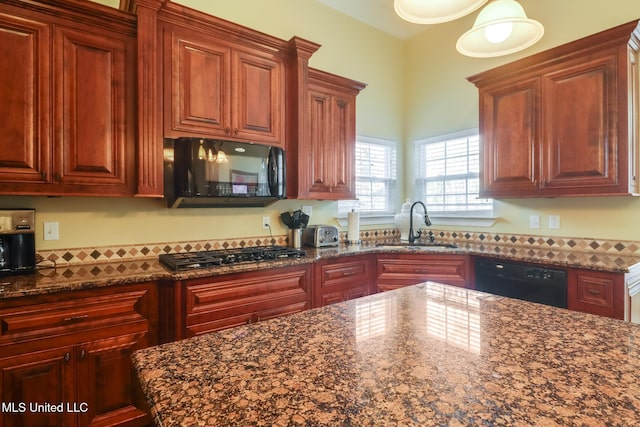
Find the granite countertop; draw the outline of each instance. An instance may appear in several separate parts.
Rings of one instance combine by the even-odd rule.
[[[640,325],[429,282],[246,326],[137,351],[132,360],[158,426],[235,425],[334,425],[497,426],[530,425],[563,426],[569,425],[620,426],[637,425],[640,419]]]
[[[567,267],[582,268],[620,273],[628,272],[631,267],[640,263],[640,257],[601,253],[542,249],[534,249],[488,242],[481,244],[460,244],[459,248],[394,246],[398,240],[380,240],[355,246],[342,245],[337,247],[319,248],[304,248],[307,254],[305,258],[255,262],[179,272],[172,272],[160,264],[157,259],[147,259],[43,268],[32,274],[0,277],[0,299],[19,297],[98,287],[123,285],[155,280],[181,280],[312,263],[318,260],[365,254],[465,254]]]

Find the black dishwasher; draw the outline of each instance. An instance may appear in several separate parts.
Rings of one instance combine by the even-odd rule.
[[[563,270],[546,268],[515,262],[504,262],[495,260],[476,258],[475,265],[476,290],[513,298],[564,308],[567,308],[567,272]]]

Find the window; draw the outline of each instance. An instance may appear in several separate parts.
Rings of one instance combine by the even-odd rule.
[[[477,130],[468,131],[416,141],[418,167],[416,169],[416,200],[424,200],[430,212],[437,213],[453,213],[460,214],[483,213],[489,216],[492,212],[493,206],[492,200],[479,198],[479,135]]]
[[[356,180],[356,196],[358,200],[352,201],[340,201],[338,210],[343,213],[356,209],[365,214],[393,213],[395,209],[396,177],[396,142],[371,138],[358,137],[356,144],[355,166]]]

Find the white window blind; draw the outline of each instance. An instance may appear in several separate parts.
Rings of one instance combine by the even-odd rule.
[[[356,178],[356,201],[340,201],[338,210],[343,213],[355,209],[365,214],[370,213],[389,213],[394,211],[394,203],[396,188],[397,173],[396,168],[396,142],[371,138],[358,137],[356,144],[355,166]]]
[[[479,198],[479,136],[477,130],[448,135],[416,141],[418,165],[416,169],[418,175],[416,179],[416,199],[425,201],[429,211],[433,213],[454,213],[491,212],[493,208],[492,200]]]

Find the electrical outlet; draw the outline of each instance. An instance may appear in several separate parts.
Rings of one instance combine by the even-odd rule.
[[[270,229],[270,217],[266,216],[262,219],[263,230],[264,229]]]
[[[309,216],[313,215],[312,214],[312,206],[302,206],[301,211],[305,214]]]
[[[530,215],[530,225],[529,225],[531,229],[536,229],[540,228],[540,216],[538,215]]]
[[[59,240],[59,226],[58,222],[44,222],[43,224],[44,236],[44,240]]]

